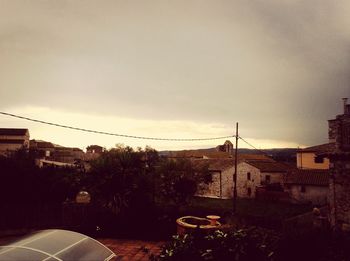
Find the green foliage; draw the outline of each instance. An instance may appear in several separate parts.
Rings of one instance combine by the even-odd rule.
[[[158,159],[158,155],[156,151],[148,147],[145,150],[139,149],[135,152],[131,147],[125,146],[119,146],[103,153],[101,156],[91,163],[91,169],[87,174],[85,182],[87,188],[92,194],[93,200],[110,209],[117,214],[129,208],[132,203],[142,204],[148,201],[149,202],[152,195],[152,174],[155,164]]]
[[[182,159],[177,160],[159,159],[158,153],[153,149],[149,148],[133,150],[131,147],[125,147],[120,145],[115,148],[105,152],[97,159],[91,163],[91,170],[87,173],[87,177],[85,181],[86,186],[92,194],[92,198],[97,201],[102,205],[112,210],[115,214],[119,214],[125,210],[130,209],[132,203],[142,205],[149,203],[157,197],[167,201],[171,201],[177,204],[184,204],[188,203],[189,198],[195,194],[199,182],[211,182],[211,176],[208,170],[208,166],[195,166],[190,160]]]
[[[158,174],[159,178],[158,183],[159,191],[161,196],[166,199],[171,200],[176,204],[184,205],[189,203],[189,199],[195,194],[197,189],[197,185],[202,182],[208,183],[211,182],[211,176],[208,169],[208,165],[198,166],[194,164],[191,160],[185,159],[180,159],[176,160],[164,160],[162,161],[158,170]]]
[[[187,235],[181,236],[177,235],[173,237],[172,241],[165,246],[158,257],[153,257],[153,260],[234,260],[239,261],[262,260],[273,260],[275,247],[279,239],[280,238],[270,231],[254,228],[230,231],[226,233],[218,230],[208,235],[203,235],[198,232],[191,235]]]
[[[68,168],[58,168],[50,167],[40,168],[35,165],[36,151],[22,149],[16,152],[9,157],[0,157],[0,176],[1,180],[0,185],[0,229],[27,228],[41,228],[53,226],[60,226],[62,221],[61,215],[62,203],[67,198],[74,198],[80,187],[81,174],[74,169]]]
[[[81,174],[74,169],[68,168],[53,168],[55,167],[40,168],[35,165],[36,151],[17,150],[10,158],[0,157],[1,180],[0,187],[0,200],[4,205],[19,204],[60,204],[68,197],[75,195],[78,190]]]

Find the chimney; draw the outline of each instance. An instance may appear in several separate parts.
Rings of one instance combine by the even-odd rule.
[[[344,115],[349,115],[350,113],[350,105],[347,104],[348,98],[343,98],[344,113]]]

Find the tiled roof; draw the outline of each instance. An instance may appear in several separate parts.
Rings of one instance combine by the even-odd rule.
[[[24,141],[26,140],[22,139],[0,139],[0,144],[24,144]]]
[[[299,152],[314,152],[318,153],[333,152],[335,149],[335,143],[328,143],[324,144],[315,146],[309,147],[299,150]]]
[[[232,159],[194,159],[192,162],[197,166],[199,167],[208,165],[209,166],[209,170],[222,171],[229,168],[234,167],[234,160]]]
[[[303,169],[296,169],[298,170],[294,170],[287,173],[284,183],[287,184],[294,184],[307,185],[324,186],[328,186],[329,184],[329,170]]]
[[[271,158],[267,156],[260,154],[238,154],[238,160],[241,161],[245,160],[248,161],[261,161],[271,162],[275,161]]]
[[[30,140],[30,145],[31,147],[42,148],[54,148],[54,145],[50,142],[39,140]]]
[[[234,159],[234,155],[231,154],[227,152],[208,150],[202,149],[204,150],[193,150],[173,151],[169,152],[167,156],[171,158],[195,158],[202,159],[200,158],[215,159]],[[260,154],[243,154],[239,153],[238,155],[238,159],[241,160],[267,160],[265,161],[272,160],[272,159],[264,155]]]
[[[0,135],[13,136],[19,136],[26,135],[26,134],[28,130],[28,129],[9,128],[0,128]]]
[[[98,145],[90,145],[86,148],[89,149],[103,149],[103,147]]]
[[[222,171],[228,168],[234,167],[235,161],[234,157],[232,158],[219,158],[199,159],[193,159],[192,163],[193,162],[198,165],[204,165],[208,164],[210,170],[220,170]],[[275,163],[272,159],[259,157],[262,155],[248,154],[240,154],[238,158],[238,162],[240,162],[247,161],[247,157],[249,159],[254,159],[254,162],[259,162],[261,161],[267,163],[267,164],[272,162]]]
[[[250,165],[258,169],[262,172],[285,172],[291,168],[292,168],[291,166],[278,162],[272,161],[254,160],[246,160],[245,162]]]
[[[181,151],[173,151],[169,152],[168,157],[179,158],[203,158],[203,156],[210,158],[228,158],[232,157],[230,153],[225,152],[208,150],[183,150]]]

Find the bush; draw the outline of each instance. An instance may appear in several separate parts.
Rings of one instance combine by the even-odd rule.
[[[273,260],[274,256],[274,253],[279,237],[270,231],[256,228],[250,228],[248,229],[240,229],[229,232],[225,232],[218,230],[211,234],[203,235],[199,230],[192,235],[178,236],[179,235],[174,236],[171,242],[164,246],[159,256],[157,257],[151,257],[155,260],[234,260],[238,261],[261,260]]]

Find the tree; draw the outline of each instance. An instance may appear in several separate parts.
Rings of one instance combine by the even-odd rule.
[[[117,147],[105,152],[97,159],[91,163],[91,169],[87,175],[87,179],[85,183],[87,187],[92,193],[92,198],[99,202],[102,206],[107,207],[117,214],[128,208],[133,204],[139,203],[150,199],[152,194],[152,189],[151,174],[148,170],[153,167],[159,156],[156,151],[148,147],[145,150],[139,149],[135,152],[131,147],[119,145]]]
[[[187,204],[192,196],[196,193],[198,184],[202,182],[207,183],[211,182],[211,175],[208,169],[208,164],[202,165],[196,164],[192,161],[188,159],[180,159],[174,160],[164,159],[160,164],[158,171],[159,178],[158,182],[160,190],[160,193],[165,199],[172,200],[175,204],[180,205]]]

